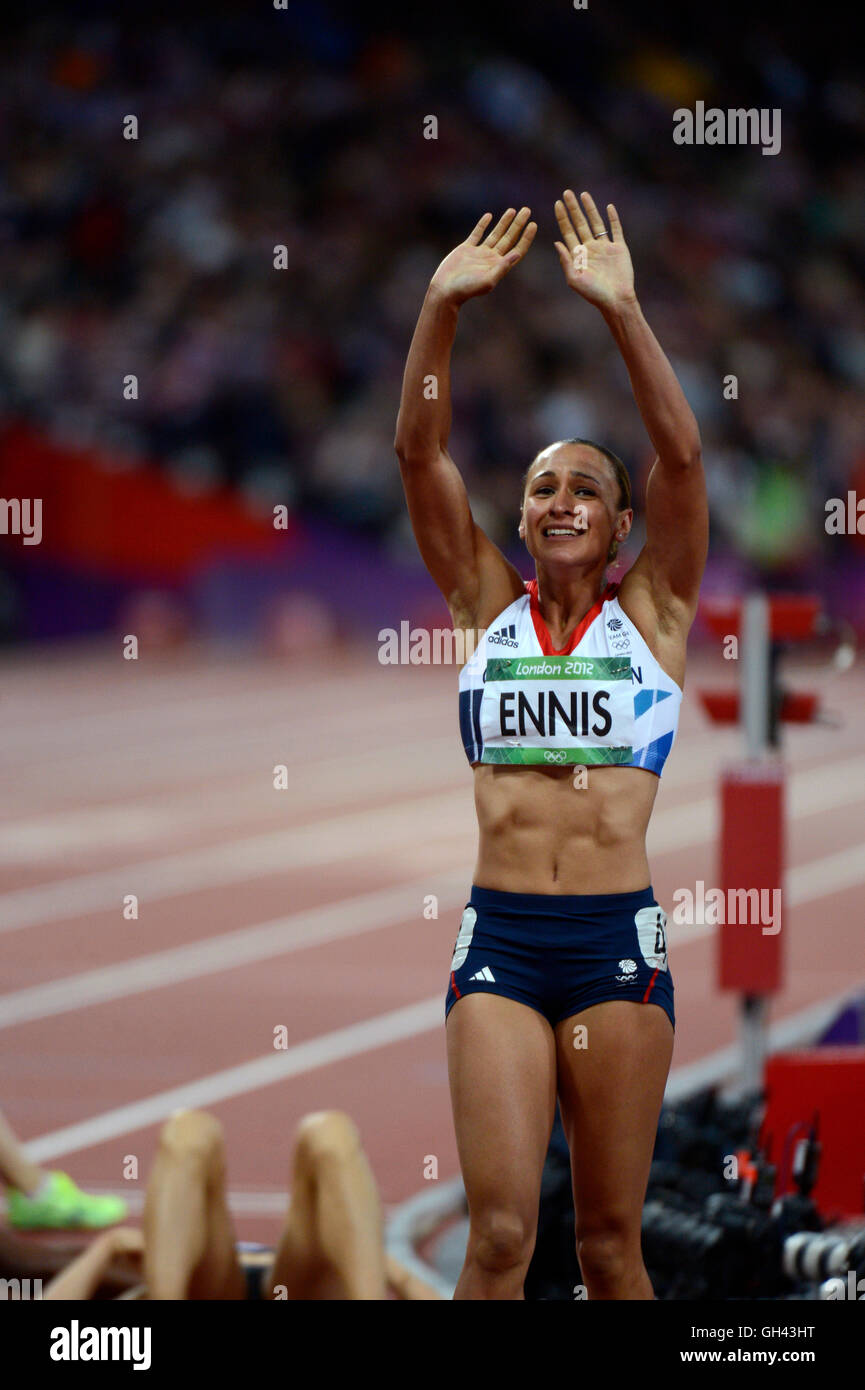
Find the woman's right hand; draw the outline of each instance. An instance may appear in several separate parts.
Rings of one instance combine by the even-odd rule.
[[[441,262],[432,279],[430,287],[448,301],[458,306],[470,298],[488,293],[526,253],[536,233],[537,223],[528,221],[530,209],[524,206],[518,213],[509,208],[484,239],[484,232],[492,217],[491,212],[483,215],[468,238],[460,244]]]

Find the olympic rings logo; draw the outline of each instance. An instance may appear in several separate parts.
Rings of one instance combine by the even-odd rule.
[[[556,751],[547,750],[544,755],[546,761],[554,763],[562,764],[566,762],[567,758],[567,752],[555,750]]]

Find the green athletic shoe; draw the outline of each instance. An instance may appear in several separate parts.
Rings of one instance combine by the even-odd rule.
[[[11,1226],[21,1229],[95,1229],[116,1224],[127,1215],[127,1204],[121,1198],[108,1195],[92,1195],[81,1191],[67,1174],[61,1171],[52,1171],[50,1180],[36,1196],[31,1197],[11,1187],[6,1192],[7,1218]]]

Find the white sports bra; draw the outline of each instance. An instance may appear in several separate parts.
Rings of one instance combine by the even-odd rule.
[[[618,765],[644,768],[660,776],[676,735],[683,690],[664,672],[616,598],[619,585],[610,583],[575,631],[565,652],[555,652],[538,605],[537,580],[526,581],[526,593],[507,607],[489,627],[459,675],[459,709],[462,740],[469,763]]]

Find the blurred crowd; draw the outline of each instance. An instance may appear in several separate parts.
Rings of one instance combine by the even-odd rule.
[[[425,30],[409,17],[376,31],[371,16],[317,0],[299,0],[286,8],[145,24],[133,17],[23,21],[0,55],[1,226],[0,415],[30,417],[62,440],[107,448],[120,466],[164,466],[189,490],[235,485],[260,502],[275,502],[373,534],[394,554],[414,554],[392,444],[404,359],[427,283],[439,261],[484,212],[529,203],[540,228],[530,255],[493,294],[463,309],[454,357],[452,453],[467,478],[478,518],[500,544],[515,544],[520,476],[538,449],[563,435],[596,438],[627,461],[638,489],[652,456],[617,353],[600,315],[566,288],[555,251],[553,202],[565,187],[590,190],[599,206],[616,202],[635,264],[638,296],[681,380],[701,426],[713,507],[713,551],[774,571],[856,552],[865,539],[824,534],[825,500],[865,486],[865,88],[842,51],[832,70],[765,29],[718,47],[710,32],[678,35],[657,6],[579,10],[538,0],[531,44],[509,27],[438,4]],[[782,148],[775,158],[755,147],[686,147],[673,144],[673,110],[695,104],[781,108]]]

